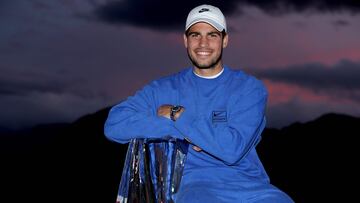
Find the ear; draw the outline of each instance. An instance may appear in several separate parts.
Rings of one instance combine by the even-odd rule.
[[[184,44],[185,48],[188,48],[187,43],[187,37],[185,33],[183,34]]]
[[[227,47],[228,41],[228,34],[226,34],[223,39],[223,48]]]

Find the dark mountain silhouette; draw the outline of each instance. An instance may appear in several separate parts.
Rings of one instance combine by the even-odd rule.
[[[358,159],[357,136],[360,135],[360,118],[336,114],[331,113],[324,115],[313,121],[305,123],[296,123],[280,130],[272,129],[266,129],[263,134],[263,139],[257,148],[264,165],[268,172],[274,185],[280,187],[293,197],[296,202],[352,202],[357,199],[355,190],[353,185],[357,183],[359,168],[356,163]]]
[[[1,171],[0,176],[0,183],[3,188],[0,197],[0,202],[85,202],[114,203],[121,176],[123,161],[128,146],[108,141],[103,134],[103,126],[110,108],[106,108],[93,114],[84,116],[73,123],[64,124],[40,125],[27,130],[17,131],[0,131],[0,137]],[[357,197],[354,189],[358,180],[357,173],[358,169],[356,162],[357,143],[355,142],[356,136],[360,134],[360,118],[337,114],[326,114],[313,121],[305,123],[296,123],[282,129],[265,129],[262,140],[257,147],[258,152],[271,179],[272,183],[288,193],[297,202],[327,202],[332,201],[347,202]]]
[[[10,202],[4,200],[9,199],[13,202],[52,202],[110,202],[114,203],[116,198],[118,185],[120,180],[124,155],[127,149],[127,145],[121,145],[110,141],[106,139],[103,133],[103,125],[108,113],[109,107],[94,114],[85,116],[70,124],[48,125],[40,125],[28,130],[0,135],[0,148],[1,156],[6,155],[2,164],[1,177],[1,183],[5,189],[0,197],[0,202]]]

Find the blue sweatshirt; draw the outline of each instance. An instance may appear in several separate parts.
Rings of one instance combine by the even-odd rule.
[[[209,182],[230,185],[238,182],[251,184],[255,182],[268,185],[269,179],[256,153],[255,147],[260,140],[262,132],[265,126],[265,109],[267,97],[267,92],[263,84],[255,78],[241,71],[231,69],[225,66],[224,71],[219,77],[212,79],[207,79],[196,76],[190,67],[176,74],[153,81],[135,94],[111,109],[105,125],[105,134],[109,139],[122,143],[127,143],[133,138],[162,138],[170,135],[177,138],[190,140],[191,144],[200,147],[203,151],[197,152],[190,147],[188,153],[181,185],[186,185],[195,182]],[[174,122],[169,119],[157,116],[157,109],[164,104],[180,105],[185,107],[185,111],[181,115],[179,119]]]

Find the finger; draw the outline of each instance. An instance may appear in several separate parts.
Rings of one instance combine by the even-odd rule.
[[[199,152],[203,150],[201,148],[197,146],[193,146],[192,148],[196,151]]]

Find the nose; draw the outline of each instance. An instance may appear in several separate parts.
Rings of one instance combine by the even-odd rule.
[[[207,47],[208,45],[208,39],[205,37],[201,37],[200,42],[200,46],[203,47]]]

